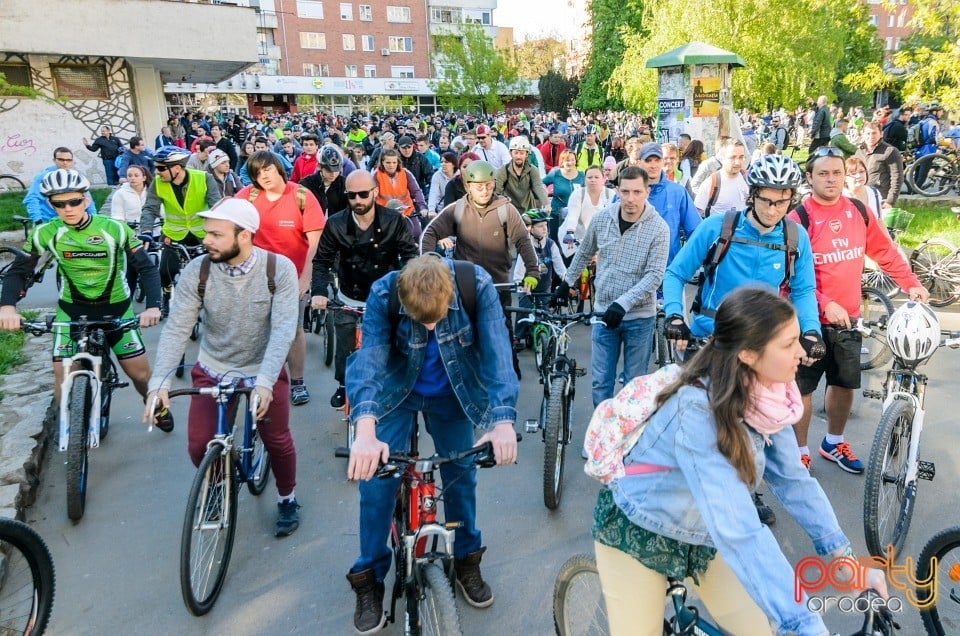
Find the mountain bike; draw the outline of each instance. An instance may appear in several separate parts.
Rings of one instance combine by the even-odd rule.
[[[29,525],[13,519],[0,518],[0,597],[0,634],[10,634],[39,635],[44,633],[51,613],[55,590],[55,574],[53,562],[48,548],[43,540]]]
[[[943,307],[954,303],[960,296],[960,250],[951,243],[943,239],[933,238],[926,241],[916,248],[910,257],[911,268],[922,284],[930,293],[929,304],[936,307]]]
[[[892,303],[888,295],[878,289],[870,287],[862,287],[859,319],[852,329],[860,332],[862,336],[860,363],[861,370],[869,370],[886,364],[891,358],[892,354],[886,339],[886,325],[894,310]]]
[[[588,554],[579,554],[570,558],[562,565],[555,581],[553,596],[553,608],[554,624],[557,636],[606,636],[610,633],[600,580],[594,557]],[[696,606],[687,604],[688,591],[683,581],[669,577],[666,592],[673,610],[673,615],[664,617],[663,636],[676,636],[692,634],[707,636],[725,636],[729,634],[704,618]],[[889,636],[899,627],[893,620],[891,613],[876,600],[880,598],[873,590],[867,590],[860,596],[867,602],[858,602],[857,607],[866,606],[863,625],[853,636]]]
[[[421,458],[418,451],[419,427],[414,427],[409,452],[391,452],[388,462],[378,468],[375,478],[383,479],[400,478],[400,483],[390,530],[390,538],[394,561],[394,576],[388,621],[394,624],[398,616],[396,602],[403,597],[404,633],[410,635],[456,636],[462,634],[454,594],[454,545],[455,529],[461,525],[458,521],[447,521],[442,524],[437,521],[437,502],[441,499],[433,475],[442,465],[472,457],[476,466],[486,468],[496,466],[493,448],[490,442],[450,457],[433,456]],[[337,458],[349,458],[351,452],[346,448],[337,448],[334,453]]]
[[[183,600],[189,611],[196,616],[204,615],[212,609],[221,591],[230,560],[236,530],[239,487],[245,482],[252,496],[263,494],[270,475],[270,458],[257,429],[259,425],[269,425],[268,420],[255,421],[254,415],[260,403],[252,388],[239,385],[246,378],[225,376],[217,385],[205,388],[176,389],[169,392],[170,399],[187,394],[207,396],[217,401],[217,432],[208,443],[206,452],[198,467],[189,492],[182,529],[180,559],[180,581]],[[244,409],[242,430],[235,430],[234,421],[244,401],[248,407]],[[151,403],[151,413],[156,411],[156,395]]]
[[[23,181],[17,177],[11,174],[0,174],[0,193],[17,192],[25,190],[25,185]]]
[[[951,148],[942,148],[938,151],[915,160],[906,174],[906,180],[916,193],[928,197],[943,196],[952,190],[957,191],[960,183],[960,161],[956,151]],[[925,174],[922,181],[918,183],[918,172]]]
[[[589,322],[593,315],[590,311],[571,314],[554,314],[542,309],[533,308],[507,307],[505,311],[529,315],[517,322],[527,322],[532,325],[541,324],[549,330],[550,336],[546,346],[548,365],[540,372],[544,388],[540,419],[525,421],[525,432],[533,434],[541,430],[544,443],[543,491],[544,503],[548,509],[556,509],[560,504],[566,447],[572,440],[572,421],[576,378],[585,376],[586,370],[577,366],[576,360],[567,355],[570,342],[568,331],[573,325]]]
[[[917,600],[926,631],[931,636],[947,636],[960,633],[960,526],[942,530],[929,540],[919,555],[916,568]]]
[[[879,424],[876,431],[865,472],[865,485],[863,515],[866,544],[870,555],[885,557],[888,546],[892,546],[895,554],[899,554],[909,529],[920,479],[933,481],[936,472],[934,462],[920,461],[920,445],[925,416],[924,399],[928,377],[915,369],[929,358],[908,365],[898,356],[894,356],[894,363],[888,371],[883,389],[879,391],[863,390],[863,396],[883,400],[883,405]],[[960,331],[941,331],[943,339],[939,347],[960,348]]]
[[[869,287],[877,289],[891,299],[897,297],[901,291],[899,285],[873,261],[867,257],[861,279],[861,287]],[[899,246],[899,238],[907,229],[915,215],[901,208],[891,208],[883,211],[882,220],[903,258],[907,262],[907,256]]]
[[[68,517],[75,522],[80,520],[84,513],[89,473],[88,450],[99,447],[101,441],[106,439],[109,428],[110,409],[113,391],[129,385],[128,381],[121,381],[106,341],[107,333],[131,331],[139,326],[139,318],[90,320],[84,315],[73,321],[56,322],[51,314],[40,320],[24,321],[21,328],[35,336],[53,332],[55,328],[68,329],[77,347],[73,355],[60,359],[64,374],[60,389],[58,450],[67,453],[66,466],[66,496]]]

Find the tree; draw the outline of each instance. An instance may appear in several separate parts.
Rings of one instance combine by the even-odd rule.
[[[580,87],[580,94],[576,103],[578,108],[591,111],[610,109],[618,110],[623,108],[622,87],[610,83],[611,76],[616,69],[625,52],[624,33],[642,34],[643,14],[643,0],[590,0],[588,6],[591,28],[591,46]]]
[[[516,70],[493,45],[480,24],[466,23],[446,35],[434,36],[434,62],[439,79],[431,85],[443,107],[460,111],[478,109],[484,113],[503,109],[501,96],[522,92]]]
[[[559,113],[564,119],[569,108],[573,103],[579,91],[579,84],[576,78],[569,78],[550,68],[539,80],[540,107],[542,111]]]
[[[543,38],[529,38],[514,48],[514,64],[520,77],[527,79],[537,79],[552,69],[565,70],[565,56],[566,48],[563,42],[554,38],[547,37]]]
[[[867,68],[882,65],[884,56],[883,46],[877,35],[877,28],[869,22],[869,7],[865,4],[853,3],[851,10],[853,17],[842,57],[837,65],[834,89],[838,102],[848,106],[869,106],[872,100],[873,89],[863,90],[846,84],[844,80],[847,76]]]

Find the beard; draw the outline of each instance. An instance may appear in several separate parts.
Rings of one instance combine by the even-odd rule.
[[[234,243],[230,248],[217,252],[208,251],[211,261],[215,263],[229,262],[231,260],[237,257],[240,253],[240,249],[239,244],[235,237]]]

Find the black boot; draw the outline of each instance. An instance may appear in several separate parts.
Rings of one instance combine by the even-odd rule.
[[[480,564],[482,556],[487,548],[483,547],[478,550],[469,554],[465,558],[455,560],[454,565],[457,585],[467,602],[471,605],[478,608],[486,608],[493,604],[494,598],[490,587],[482,578],[480,571]]]
[[[356,605],[354,617],[354,625],[357,632],[362,635],[377,633],[383,628],[386,622],[386,616],[383,611],[384,583],[376,581],[373,569],[367,569],[357,573],[349,572],[346,576],[352,588],[356,594]]]

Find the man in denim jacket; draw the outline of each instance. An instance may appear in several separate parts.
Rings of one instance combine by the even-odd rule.
[[[515,463],[517,446],[514,428],[518,387],[499,298],[488,273],[474,264],[475,307],[465,306],[455,282],[453,263],[431,253],[410,261],[400,272],[391,272],[373,284],[366,304],[362,345],[347,361],[346,390],[356,431],[347,476],[360,482],[360,555],[347,576],[357,596],[354,626],[361,635],[379,631],[385,623],[383,609],[384,579],[390,567],[391,554],[387,542],[399,479],[372,479],[380,462],[386,462],[392,451],[406,451],[420,412],[438,453],[447,457],[474,447],[474,427],[487,431],[475,444],[491,441],[498,465]],[[476,469],[470,459],[441,466],[446,520],[462,523],[456,532],[454,551],[457,585],[469,604],[487,608],[493,601],[492,592],[480,575],[479,565],[484,550],[476,525]],[[390,316],[390,298],[392,284],[399,298],[399,316]]]

